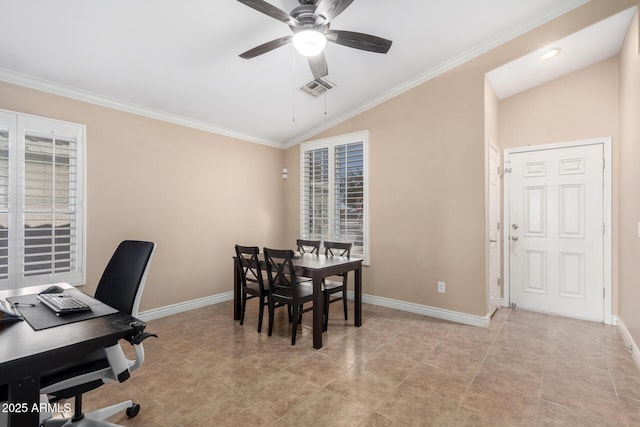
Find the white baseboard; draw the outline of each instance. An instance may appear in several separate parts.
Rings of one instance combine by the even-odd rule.
[[[441,319],[463,324],[480,327],[488,327],[490,324],[490,315],[480,316],[463,313],[440,308],[381,297],[371,295],[363,294],[362,299],[364,303],[395,309]],[[347,291],[348,299],[353,299],[353,291]]]
[[[363,303],[371,304],[432,317],[478,327],[488,327],[490,324],[490,315],[479,316],[423,305],[381,297],[371,295],[363,294]],[[148,321],[191,310],[227,301],[233,300],[234,294],[232,290],[224,293],[210,296],[144,311],[140,312],[137,317],[144,321]],[[353,300],[355,294],[351,291],[347,291],[347,298]]]
[[[228,291],[228,292],[174,304],[167,306],[161,307],[140,312],[137,317],[144,321],[148,321],[187,311],[231,300],[234,298],[234,291]]]
[[[640,369],[640,351],[636,343],[624,324],[621,318],[617,317],[617,325],[621,333],[626,344],[630,349],[634,360]]]

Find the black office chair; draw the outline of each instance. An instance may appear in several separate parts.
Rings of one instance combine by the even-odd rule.
[[[77,362],[70,363],[43,374],[41,378],[41,393],[48,396],[52,401],[75,397],[75,413],[71,419],[46,419],[42,425],[48,427],[59,426],[114,426],[101,421],[123,410],[130,418],[137,415],[140,405],[130,400],[85,414],[82,411],[82,394],[97,388],[108,382],[122,382],[129,378],[130,372],[139,368],[144,361],[144,350],[141,342],[154,334],[144,333],[144,322],[135,325],[136,331],[129,341],[134,347],[136,360],[127,359],[119,343],[78,358]],[[100,280],[94,296],[98,300],[121,311],[137,316],[140,301],[152,258],[156,246],[154,242],[128,241],[120,243],[106,267]]]
[[[239,268],[242,290],[240,325],[243,325],[244,321],[247,300],[255,298],[259,298],[259,310],[258,333],[261,332],[263,320],[264,307],[268,305],[268,288],[264,284],[260,262],[258,257],[259,251],[259,247],[249,247],[241,246],[236,244],[235,247],[237,266]]]
[[[265,258],[267,274],[269,282],[269,323],[268,336],[272,336],[274,315],[274,308],[286,305],[291,309],[290,318],[292,322],[292,336],[291,345],[295,345],[297,329],[298,324],[302,322],[302,313],[313,310],[313,306],[306,309],[302,305],[313,300],[313,287],[307,282],[301,282],[297,276],[292,262],[294,254],[293,250],[280,250],[264,248],[263,254]]]
[[[323,328],[326,332],[328,326],[329,310],[329,304],[342,300],[343,302],[344,319],[348,321],[347,298],[347,279],[348,273],[344,273],[340,274],[341,280],[337,281],[328,279],[325,279],[323,283],[324,303],[325,307],[324,314],[324,323]],[[324,244],[326,256],[340,256],[349,258],[351,253],[352,243],[336,242],[331,242],[325,241]],[[339,292],[341,292],[341,296],[332,298],[330,296]]]

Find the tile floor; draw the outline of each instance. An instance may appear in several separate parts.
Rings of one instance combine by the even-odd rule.
[[[311,314],[307,312],[295,346],[290,346],[289,326],[283,309],[276,311],[276,329],[272,337],[257,333],[257,305],[249,303],[244,327],[233,321],[231,301],[148,322],[147,330],[159,333],[160,339],[145,341],[146,364],[123,384],[110,384],[85,395],[85,410],[132,398],[143,406],[139,415],[131,420],[118,414],[109,421],[132,426],[527,426],[640,426],[640,372],[615,327],[517,310],[499,309],[487,329],[465,326],[418,315],[364,304],[362,328],[341,320],[341,304],[332,304],[329,331],[324,334],[324,349],[312,350]]]

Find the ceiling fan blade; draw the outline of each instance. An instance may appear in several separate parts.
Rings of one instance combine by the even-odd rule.
[[[291,35],[287,35],[260,45],[245,52],[239,55],[242,58],[246,59],[250,59],[258,56],[283,46],[289,43],[293,36]]]
[[[326,36],[328,41],[345,46],[362,50],[378,53],[387,53],[392,44],[392,41],[387,39],[367,34],[355,32],[338,30],[330,30]]]
[[[326,24],[332,20],[344,11],[354,0],[321,0],[317,5],[314,15],[316,20],[316,24]]]
[[[281,21],[289,25],[294,25],[298,24],[298,21],[287,13],[278,8],[263,0],[238,0],[239,2],[248,6],[258,11],[271,17]]]
[[[327,62],[323,51],[319,54],[314,56],[309,57],[308,60],[310,68],[315,79],[322,78],[328,75],[328,69]]]

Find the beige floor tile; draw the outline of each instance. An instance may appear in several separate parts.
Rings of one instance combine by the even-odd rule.
[[[352,426],[357,425],[365,419],[369,414],[370,410],[356,403],[351,402],[336,394],[327,390],[322,390],[309,398],[302,404],[297,406],[287,413],[284,418],[296,426]]]
[[[454,417],[459,404],[458,400],[449,399],[432,395],[426,395],[415,389],[402,383],[380,406],[377,411],[396,425],[407,426],[447,426]]]
[[[336,361],[320,352],[317,352],[301,359],[292,365],[286,368],[287,371],[303,379],[318,385],[323,386],[346,373],[351,367],[350,365]]]
[[[257,302],[248,304],[244,327],[234,320],[231,301],[148,322],[147,330],[160,334],[158,339],[145,341],[146,358],[144,366],[123,384],[109,384],[84,396],[85,411],[130,399],[142,404],[139,416],[129,420],[123,412],[110,420],[128,426],[347,426],[592,426],[640,426],[640,372],[615,327],[519,310],[501,309],[492,317],[490,328],[483,329],[367,304],[363,305],[363,327],[353,327],[353,302],[349,301],[350,321],[344,321],[340,304],[332,304],[329,330],[323,334],[324,349],[313,350],[311,313],[305,313],[295,346],[290,346],[291,328],[284,309],[276,311],[273,337],[267,337],[268,313],[264,318],[263,333],[257,333]]]
[[[392,392],[399,383],[390,380],[359,373],[355,369],[351,369],[344,374],[337,377],[325,386],[325,389],[331,391],[340,396],[350,401],[357,403],[370,409],[376,409],[381,402]]]
[[[640,401],[632,399],[621,397],[620,399],[623,410],[629,426],[640,426]]]
[[[484,413],[493,421],[498,425],[523,426],[534,426],[536,423],[540,398],[532,393],[521,393],[512,389],[502,390],[496,390],[488,382],[474,380],[470,389],[465,396],[462,402],[463,406],[469,409],[473,409],[478,413]]]

